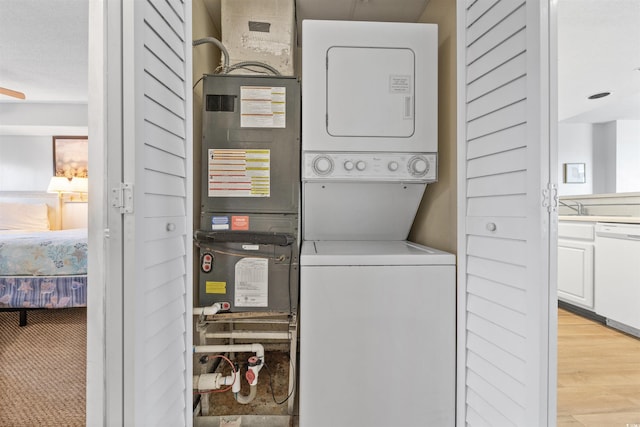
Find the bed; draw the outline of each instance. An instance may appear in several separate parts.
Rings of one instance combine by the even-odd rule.
[[[85,307],[87,299],[87,229],[51,230],[51,203],[39,203],[35,200],[24,200],[8,202],[0,194],[0,311],[20,311],[20,326],[26,325],[27,310],[36,309],[51,309],[75,307]],[[45,198],[45,202],[52,201]]]

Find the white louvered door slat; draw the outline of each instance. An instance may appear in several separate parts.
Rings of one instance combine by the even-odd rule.
[[[524,125],[508,128],[487,136],[478,138],[472,141],[468,141],[467,146],[467,158],[472,159],[500,152],[511,150],[525,146],[526,134],[525,136],[526,128]]]
[[[488,67],[495,66],[495,64],[482,62],[473,64],[468,70],[468,79],[469,83],[467,89],[467,102],[470,102],[485,94],[490,92],[496,88],[504,85],[515,79],[525,75],[526,73],[526,58],[524,54],[520,52],[506,62],[493,69],[487,69]]]
[[[549,82],[547,28],[549,19],[543,3],[535,0],[479,0],[475,2],[458,1],[459,157],[459,274],[458,387],[457,424],[472,426],[546,426],[555,412],[555,381],[550,375],[550,364],[555,363],[555,346],[550,341],[552,303],[549,290],[550,214],[543,205],[543,192],[549,182]]]
[[[469,26],[468,30],[467,47],[475,43],[479,47],[484,47],[485,52],[489,51],[495,46],[501,43],[507,38],[521,29],[523,25],[516,23],[524,16],[524,1],[501,1],[496,3]]]
[[[192,204],[191,99],[191,22],[183,17],[191,17],[190,2],[159,0],[142,0],[124,3],[123,13],[124,147],[124,181],[132,184],[134,193],[133,213],[125,214],[124,287],[125,336],[124,341],[124,421],[126,426],[174,426],[191,425],[191,358],[188,349],[191,345]]]
[[[512,104],[526,99],[526,79],[519,78],[504,85],[482,97],[470,102],[468,106],[468,118],[472,120],[481,116],[498,110],[506,105]]]

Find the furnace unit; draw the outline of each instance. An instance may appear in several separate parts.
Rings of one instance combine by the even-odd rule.
[[[291,313],[297,311],[298,291],[298,210],[300,186],[300,84],[296,77],[222,75],[206,75],[204,79],[203,106],[202,181],[200,229],[196,231],[195,238],[200,250],[199,305],[204,307],[220,302],[223,311],[274,311]]]

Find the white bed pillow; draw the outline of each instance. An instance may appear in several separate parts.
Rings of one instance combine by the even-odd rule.
[[[33,204],[25,203],[0,203],[0,230],[21,230],[46,231],[50,230],[50,226],[48,218],[48,209],[46,204],[42,203]]]

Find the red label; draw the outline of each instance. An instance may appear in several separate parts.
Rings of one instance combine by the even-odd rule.
[[[249,230],[249,216],[232,216],[231,227],[232,230]]]

